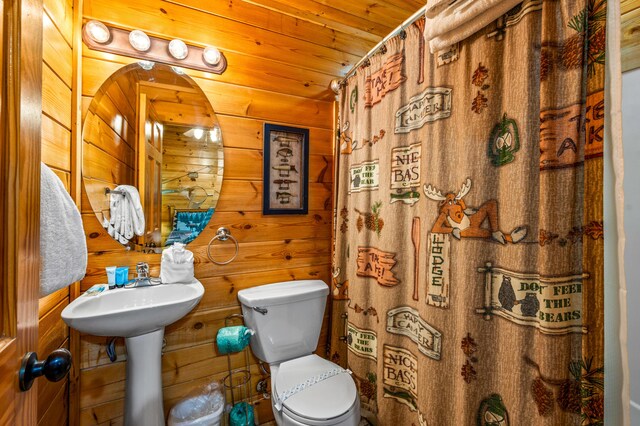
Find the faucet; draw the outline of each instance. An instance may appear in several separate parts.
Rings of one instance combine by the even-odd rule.
[[[143,287],[155,285],[160,284],[159,279],[153,279],[149,277],[149,265],[144,262],[139,262],[136,266],[136,272],[138,276],[133,280],[133,283],[129,284],[128,287]]]

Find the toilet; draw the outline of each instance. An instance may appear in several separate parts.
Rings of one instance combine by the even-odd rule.
[[[251,339],[251,348],[255,356],[270,366],[272,381],[272,408],[278,426],[357,426],[360,421],[360,402],[355,383],[349,372],[336,364],[314,354],[321,329],[329,287],[321,280],[300,280],[265,285],[242,290],[238,292],[244,318],[245,325],[257,332]]]

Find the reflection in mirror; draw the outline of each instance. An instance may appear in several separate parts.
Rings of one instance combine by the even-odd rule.
[[[136,63],[121,68],[104,82],[90,103],[83,127],[83,182],[87,197],[96,216],[112,237],[130,249],[149,252],[160,252],[162,247],[178,242],[188,243],[197,237],[207,225],[215,209],[222,183],[223,171],[222,135],[212,107],[198,85],[179,69],[160,64]],[[144,228],[137,232],[131,232],[136,226],[136,188],[140,199],[139,205],[144,213]]]

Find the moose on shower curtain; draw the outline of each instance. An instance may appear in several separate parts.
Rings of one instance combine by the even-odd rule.
[[[377,425],[571,425],[604,424],[603,175],[604,77],[606,3],[601,0],[526,0],[472,36],[433,54],[423,38],[425,19],[418,20],[347,80],[342,90],[337,153],[337,184],[332,295],[332,359],[353,371],[365,416]]]

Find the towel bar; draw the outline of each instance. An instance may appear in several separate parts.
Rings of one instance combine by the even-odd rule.
[[[207,248],[207,255],[210,261],[216,264],[220,265],[224,265],[229,263],[233,261],[237,257],[239,250],[239,246],[238,242],[235,237],[233,237],[228,229],[224,227],[221,227],[217,230],[216,234],[210,241]],[[221,262],[214,260],[210,253],[211,247],[213,242],[217,240],[221,241],[225,241],[230,239],[234,242],[235,246],[235,252],[233,256],[226,261]]]
[[[105,189],[105,195],[108,195],[112,193],[114,194],[123,195],[124,197],[125,193],[124,191],[114,190],[111,189],[107,187]]]

